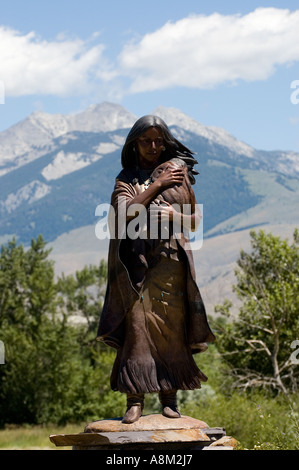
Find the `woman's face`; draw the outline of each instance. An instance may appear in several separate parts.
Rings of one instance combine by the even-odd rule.
[[[137,146],[139,162],[140,167],[145,169],[148,168],[152,168],[156,167],[159,162],[160,157],[163,150],[165,150],[163,136],[161,131],[157,128],[151,127],[137,139]]]

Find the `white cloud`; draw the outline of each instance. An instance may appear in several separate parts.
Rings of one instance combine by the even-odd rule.
[[[88,41],[83,41],[79,39],[69,39],[63,36],[53,41],[46,41],[39,37],[33,32],[25,35],[6,27],[0,27],[0,81],[5,84],[5,96],[17,96],[35,94],[51,94],[61,96],[69,95],[79,92],[84,94],[90,91],[90,84],[93,79],[109,80],[113,74],[108,63],[103,56],[104,47],[101,43],[93,45]]]
[[[299,60],[299,42],[298,38],[299,24],[299,10],[292,12],[286,9],[266,8],[259,8],[245,16],[237,15],[221,15],[216,13],[209,16],[199,15],[193,15],[173,23],[169,22],[160,29],[152,33],[147,34],[138,42],[127,44],[119,56],[119,63],[123,74],[132,78],[131,93],[168,88],[178,86],[207,89],[225,82],[233,83],[239,80],[252,81],[266,79],[274,73],[276,66]]]
[[[177,86],[190,88],[207,89],[223,83],[234,83],[240,80],[250,81],[265,80],[274,73],[277,66],[299,61],[299,10],[292,12],[286,9],[266,8],[259,8],[246,15],[223,15],[216,13],[208,16],[202,15],[192,15],[174,23],[168,22],[159,30],[146,34],[140,39],[124,45],[118,57],[108,60],[104,44],[100,43],[99,33],[94,33],[91,38],[85,41],[78,38],[68,38],[65,34],[58,35],[55,40],[47,41],[32,32],[25,34],[0,25],[0,83],[5,89],[5,96],[37,95],[47,94],[59,96],[86,95],[100,96],[106,99],[121,99],[125,94],[164,89]]]

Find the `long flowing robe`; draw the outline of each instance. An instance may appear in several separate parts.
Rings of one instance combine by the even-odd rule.
[[[111,375],[111,389],[126,393],[144,393],[171,390],[200,388],[202,382],[208,378],[199,370],[193,358],[193,354],[203,351],[207,342],[213,342],[215,338],[209,326],[203,301],[196,282],[193,256],[186,233],[179,228],[180,234],[174,232],[173,227],[169,227],[168,236],[161,238],[161,232],[154,239],[140,235],[140,224],[135,227],[139,229],[139,237],[132,239],[120,227],[120,211],[126,210],[129,202],[146,188],[138,170],[126,169],[118,175],[111,199],[114,237],[111,238],[108,259],[108,279],[106,295],[98,330],[98,339],[117,349],[117,354]],[[185,168],[185,176],[183,184],[168,188],[159,194],[153,204],[158,205],[166,202],[179,205],[190,204],[194,210],[196,200]],[[184,162],[174,159],[159,166],[151,176],[151,181],[155,180],[166,165],[179,165],[185,167]],[[148,218],[145,225],[145,234],[149,234]],[[123,224],[126,230],[129,225]]]

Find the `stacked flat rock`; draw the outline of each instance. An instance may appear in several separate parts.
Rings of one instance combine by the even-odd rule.
[[[96,421],[88,424],[85,428],[83,433],[67,435],[54,435],[50,436],[50,440],[57,446],[73,446],[73,450],[122,450],[137,449],[141,450],[166,449],[193,449],[200,448],[209,445],[226,435],[223,428],[210,428],[205,422],[186,416],[174,419],[167,418],[159,414],[152,414],[143,416],[133,424],[126,424],[122,423],[120,418]]]

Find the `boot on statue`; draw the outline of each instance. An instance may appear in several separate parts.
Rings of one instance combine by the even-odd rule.
[[[122,420],[122,423],[127,424],[131,424],[137,421],[142,415],[142,413],[144,405],[144,394],[127,394],[127,409],[125,414]]]
[[[181,416],[178,410],[177,405],[177,398],[176,396],[177,390],[172,390],[168,391],[160,391],[159,394],[159,399],[161,403],[162,407],[162,413],[165,417],[172,418],[180,418]]]

